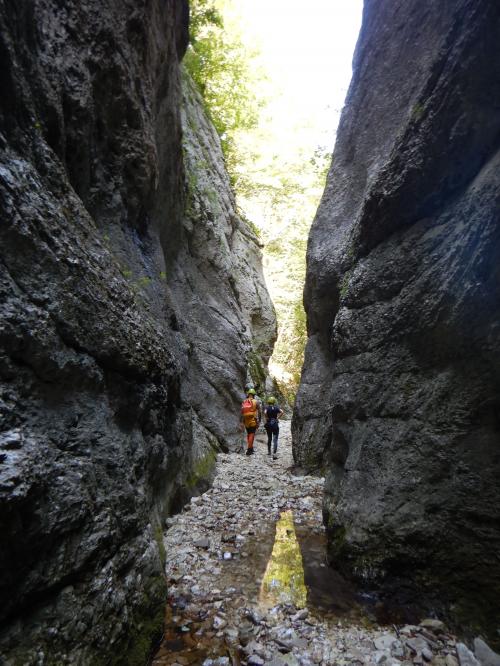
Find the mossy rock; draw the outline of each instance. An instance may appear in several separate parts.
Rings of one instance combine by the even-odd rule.
[[[259,355],[253,351],[250,351],[248,358],[248,370],[257,393],[260,393],[265,390],[265,386],[267,374],[263,363]]]
[[[217,451],[211,447],[206,454],[193,462],[191,472],[186,481],[187,488],[192,492],[196,490],[206,489],[213,475],[217,458]]]
[[[165,612],[167,592],[166,581],[163,575],[152,578],[147,582],[139,604],[134,610],[132,625],[129,632],[129,641],[122,652],[105,661],[96,660],[94,663],[99,666],[124,666],[144,666],[147,662],[155,645],[160,641],[164,628]]]

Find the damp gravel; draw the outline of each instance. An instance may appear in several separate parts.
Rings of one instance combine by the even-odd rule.
[[[184,511],[168,520],[164,541],[167,554],[166,574],[169,588],[164,637],[151,662],[155,666],[199,664],[203,666],[243,665],[299,666],[318,665],[329,666],[353,664],[418,665],[431,662],[435,666],[457,666],[456,640],[438,620],[428,620],[421,625],[416,617],[409,623],[381,625],[370,608],[371,601],[327,565],[321,507],[323,478],[293,475],[289,422],[282,422],[277,460],[268,457],[264,431],[257,434],[254,456],[247,457],[237,453],[218,456],[216,477],[212,488],[199,497],[194,497]]]

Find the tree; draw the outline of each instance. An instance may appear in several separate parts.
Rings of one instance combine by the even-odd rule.
[[[242,161],[238,142],[236,138],[237,133],[255,128],[258,124],[260,111],[265,101],[257,94],[259,78],[263,76],[262,72],[253,62],[256,52],[247,49],[234,25],[231,30],[227,30],[223,11],[229,0],[191,0],[191,40],[184,61],[186,67],[201,93],[208,113],[220,137],[229,175],[234,185],[236,168]]]

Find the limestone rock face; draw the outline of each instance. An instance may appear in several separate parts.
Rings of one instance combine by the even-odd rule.
[[[261,253],[256,236],[238,214],[224,163],[219,137],[204,111],[202,101],[188,75],[183,73],[183,145],[186,174],[186,208],[179,234],[178,250],[169,257],[169,284],[177,310],[182,318],[185,337],[192,342],[185,370],[187,392],[191,403],[203,422],[225,447],[234,450],[240,446],[242,437],[239,428],[239,407],[246,382],[251,381],[259,390],[265,384],[267,364],[276,338],[276,321],[274,309],[265,285],[262,268]],[[237,406],[232,414],[227,414],[227,405]]]
[[[309,241],[305,296],[309,335],[303,375],[293,422],[295,460],[310,469],[325,467],[328,471],[324,509],[330,537],[331,557],[353,573],[368,580],[404,581],[454,607],[456,619],[496,631],[500,593],[500,493],[499,478],[500,400],[500,226],[499,209],[500,185],[500,80],[496,72],[500,54],[500,7],[488,0],[426,3],[403,1],[367,0],[354,62],[353,78],[340,124],[332,167]]]
[[[0,599],[0,662],[11,663],[144,664],[152,636],[162,628],[165,601],[163,520],[210,480],[217,450],[241,445],[236,435],[240,396],[253,355],[265,366],[275,335],[274,313],[261,278],[260,253],[255,239],[235,214],[219,147],[201,109],[189,111],[205,123],[201,139],[186,131],[188,175],[193,163],[204,161],[202,136],[212,133],[208,151],[219,151],[209,169],[224,217],[193,213],[189,181],[183,163],[180,62],[188,40],[188,9],[186,0],[125,0],[118,2],[35,0],[29,3],[0,2],[0,219]],[[248,300],[242,266],[258,297]],[[212,210],[199,193],[198,205]]]

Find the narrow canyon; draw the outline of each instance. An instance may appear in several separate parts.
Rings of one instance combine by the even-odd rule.
[[[261,240],[238,208],[218,136],[203,99],[182,62],[190,41],[188,0],[0,0],[0,595],[0,663],[10,666],[147,664],[165,631],[165,608],[181,578],[169,557],[225,557],[204,540],[208,513],[194,513],[217,497],[248,492],[250,507],[260,486],[274,522],[292,508],[326,549],[329,575],[417,609],[422,617],[437,618],[469,645],[479,636],[500,648],[500,169],[500,7],[492,0],[365,0],[362,27],[326,187],[309,235],[304,296],[308,340],[296,405],[285,405],[267,366],[277,337],[276,314],[263,277]],[[379,634],[359,633],[359,641],[373,640],[383,647],[348,656],[327,634],[336,623],[316,629],[322,648],[300,656],[301,645],[279,635],[275,650],[229,652],[224,664],[310,664],[384,663],[454,665],[455,638],[427,658],[423,652],[394,661]],[[254,461],[244,458],[239,406],[249,384],[263,397],[274,393],[292,417],[290,441],[286,423],[281,446],[290,448],[273,468],[261,444]],[[264,616],[244,616],[249,629],[271,637]],[[307,612],[295,609],[286,622],[308,633]],[[249,589],[258,590],[266,565],[261,557]],[[235,545],[228,558],[251,566]],[[245,513],[244,532],[242,543],[254,534]],[[190,543],[190,515],[200,543]],[[461,666],[476,658],[463,647]],[[500,663],[490,652],[479,664]],[[341,630],[338,640],[349,642],[349,630]],[[220,516],[235,518],[226,504]]]

